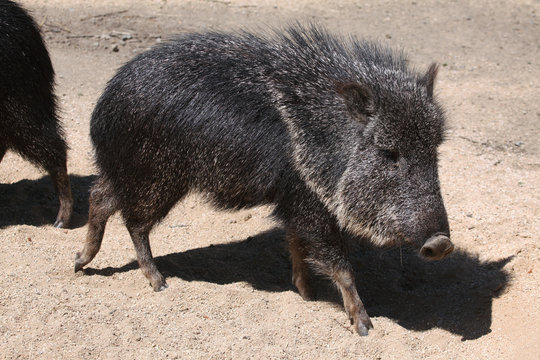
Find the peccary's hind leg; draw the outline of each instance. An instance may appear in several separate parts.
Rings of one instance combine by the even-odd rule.
[[[93,259],[99,250],[101,245],[107,220],[117,209],[116,201],[113,195],[111,185],[103,178],[99,178],[91,189],[90,193],[89,202],[88,230],[83,250],[76,255],[75,262],[75,272],[80,270]]]
[[[128,207],[122,209],[122,214],[124,218],[126,226],[131,236],[137,255],[137,259],[142,272],[149,281],[154,291],[161,291],[168,287],[164,277],[159,271],[152,256],[149,240],[149,234],[154,225],[168,214],[169,210],[188,192],[181,182],[175,182],[145,183],[141,181],[137,190],[132,193],[132,201]]]
[[[149,235],[150,229],[142,229],[128,225],[128,229],[132,239],[137,255],[137,259],[142,272],[149,281],[154,291],[161,291],[168,287],[164,277],[159,271],[152,256],[149,241]]]
[[[313,300],[315,297],[315,293],[311,285],[309,269],[308,265],[306,261],[307,255],[306,246],[303,241],[292,229],[288,228],[286,231],[286,236],[289,246],[292,264],[292,281],[293,283],[304,300]]]

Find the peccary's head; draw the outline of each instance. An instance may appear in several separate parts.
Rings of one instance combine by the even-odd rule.
[[[270,79],[272,85],[271,92],[290,134],[293,162],[296,169],[307,185],[335,216],[340,226],[353,234],[369,238],[377,245],[391,245],[406,242],[420,249],[420,254],[429,259],[441,259],[454,249],[449,237],[449,227],[439,185],[437,151],[444,137],[445,115],[432,94],[438,67],[433,63],[425,73],[419,73],[409,67],[409,62],[403,54],[378,44],[351,38],[346,39],[332,36],[324,28],[295,26],[287,31],[275,56],[282,59],[282,65],[273,68]]]
[[[433,65],[423,75],[407,69],[407,63],[402,57],[392,58],[391,54],[369,44],[358,50],[360,55],[371,56],[372,64],[359,68],[361,76],[345,81],[338,80],[325,88],[321,79],[330,69],[321,70],[321,75],[309,82],[309,70],[300,76],[308,79],[295,89],[290,91],[291,84],[276,88],[277,102],[290,132],[295,166],[307,184],[336,217],[339,225],[351,233],[368,238],[377,245],[391,245],[408,243],[420,249],[420,254],[427,259],[441,259],[452,251],[447,216],[440,190],[438,172],[438,148],[443,140],[445,119],[443,111],[434,99],[433,88],[438,66]],[[320,49],[315,49],[313,54],[305,58],[316,59]],[[291,80],[285,74],[279,79],[282,84]],[[342,78],[349,75],[338,74],[333,76]],[[318,40],[327,43],[327,37]],[[339,48],[330,56],[336,56]]]
[[[367,85],[357,82],[337,84],[337,91],[343,98],[351,118],[357,120],[358,142],[350,152],[347,165],[336,188],[336,215],[340,224],[353,233],[371,238],[373,242],[383,245],[398,243],[404,241],[420,249],[420,254],[427,259],[441,259],[454,250],[449,238],[449,225],[439,186],[437,150],[444,137],[444,114],[433,98],[433,86],[438,66],[432,65],[423,77],[419,77],[416,84],[407,84],[405,79],[399,80],[400,74],[393,74],[398,78],[394,80],[401,84],[397,87],[391,84],[372,89]]]

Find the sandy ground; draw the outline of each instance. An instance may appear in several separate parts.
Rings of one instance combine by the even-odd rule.
[[[11,152],[7,154],[0,165],[0,359],[57,358],[313,359],[540,359],[540,161],[540,4],[539,0],[495,1],[291,1],[115,1],[23,0],[42,28],[57,74],[57,93],[69,143],[69,166],[76,206],[71,230],[52,228],[58,205],[50,178]],[[101,251],[84,273],[73,274],[73,256],[82,246],[86,230],[88,190],[95,174],[88,132],[91,111],[107,80],[123,62],[175,33],[210,30],[258,29],[295,20],[324,22],[331,30],[377,39],[406,49],[420,69],[437,60],[442,65],[435,90],[447,109],[450,122],[449,138],[441,150],[440,176],[454,242],[459,249],[452,257],[437,263],[423,263],[409,249],[377,249],[358,243],[353,254],[359,291],[376,328],[366,337],[361,338],[352,331],[337,294],[323,278],[318,283],[318,301],[305,303],[290,284],[291,267],[280,227],[268,218],[269,208],[257,208],[234,213],[216,212],[195,196],[179,204],[151,234],[153,252],[170,286],[165,292],[154,293],[136,265],[134,248],[118,215],[110,219]]]

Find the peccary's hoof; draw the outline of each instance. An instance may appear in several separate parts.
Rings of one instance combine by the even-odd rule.
[[[316,296],[316,292],[312,290],[307,292],[301,293],[300,294],[301,296],[304,301],[315,301],[317,297]]]
[[[155,286],[153,286],[153,288],[155,292],[159,292],[165,290],[167,287],[168,289],[168,284],[165,282],[162,283]]]
[[[361,336],[367,336],[369,332],[368,328],[362,324],[358,324],[356,327],[356,329],[357,333]]]
[[[367,336],[369,332],[369,329],[373,329],[373,325],[370,319],[366,316],[365,318],[360,319],[354,324],[356,332],[361,336]]]
[[[78,272],[78,271],[82,270],[82,269],[86,264],[81,258],[81,254],[79,253],[77,253],[75,258],[74,271],[74,272]]]
[[[299,293],[303,299],[303,300],[308,301],[312,301],[316,300],[316,291],[310,286],[305,286],[301,287],[297,287]]]

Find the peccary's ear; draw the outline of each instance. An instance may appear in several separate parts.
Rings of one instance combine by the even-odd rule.
[[[434,97],[433,96],[434,83],[438,72],[439,66],[437,63],[432,63],[429,67],[425,75],[421,78],[420,83],[424,86],[426,87],[427,93],[430,98]]]
[[[343,97],[349,113],[363,122],[367,121],[367,117],[375,113],[375,106],[373,94],[371,90],[366,85],[354,82],[348,82],[346,83],[341,83],[337,84],[337,93]]]

